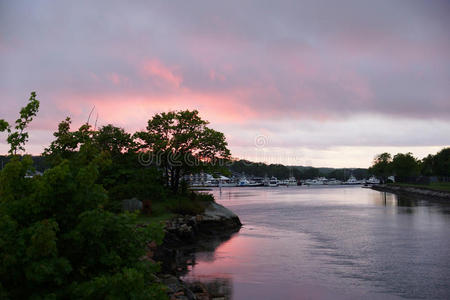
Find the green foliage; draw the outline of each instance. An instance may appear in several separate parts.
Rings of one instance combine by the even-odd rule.
[[[396,186],[400,186],[409,187],[420,188],[429,190],[438,191],[450,192],[450,182],[435,182],[428,184],[416,184],[400,183],[396,182],[389,185]]]
[[[101,153],[105,160],[109,162],[104,164],[102,168],[98,170],[97,183],[107,190],[110,201],[104,206],[109,210],[117,212],[121,210],[121,200],[136,197],[141,200],[154,200],[165,199],[167,192],[164,187],[161,172],[154,167],[144,166],[139,163],[139,153],[131,135],[121,128],[110,125],[104,126],[96,131],[89,124],[85,124],[75,131],[71,131],[70,126],[71,123],[70,118],[67,118],[59,124],[58,131],[54,133],[55,139],[45,151],[44,154],[53,165],[58,164],[66,158],[73,162],[82,148],[88,159],[97,154]]]
[[[423,175],[432,176],[432,175],[442,177],[450,177],[450,147],[446,147],[448,148],[444,148],[435,155],[429,155],[423,159],[422,158],[421,165],[421,172]]]
[[[190,196],[191,200],[195,200],[201,202],[214,202],[215,200],[213,195],[209,193],[197,192],[191,192]]]
[[[419,175],[420,171],[420,166],[417,160],[417,159],[412,156],[412,152],[411,154],[410,152],[405,154],[400,153],[396,154],[393,159],[391,165],[392,170],[396,176],[403,177],[411,177]]]
[[[72,161],[65,160],[60,164],[46,171],[43,176],[32,178],[24,178],[24,174],[31,164],[31,158],[26,157],[21,161],[15,158],[9,162],[0,174],[0,242],[0,254],[2,258],[0,270],[0,276],[3,287],[11,298],[20,298],[32,296],[47,296],[68,297],[77,296],[80,290],[79,285],[102,288],[96,284],[99,278],[114,280],[108,283],[108,290],[101,292],[114,297],[114,292],[124,289],[114,279],[124,275],[125,269],[134,274],[142,269],[140,258],[144,255],[147,243],[152,240],[162,242],[162,228],[148,227],[136,228],[135,215],[110,213],[101,208],[108,202],[106,190],[96,182],[99,171],[105,163],[100,154],[84,165],[79,164],[84,161],[86,155],[81,151]],[[152,281],[150,277],[139,271],[139,280]],[[150,299],[145,293],[146,289],[133,292]],[[146,262],[147,268],[151,268]]]
[[[290,168],[280,164],[272,164],[268,165],[263,163],[256,163],[245,160],[236,160],[231,163],[229,167],[232,172],[243,173],[261,177],[268,176],[274,176],[280,179],[288,178],[290,173]]]
[[[109,181],[108,184],[110,187],[108,191],[111,199],[114,200],[118,200],[127,199],[135,197],[142,200],[151,200],[156,201],[165,199],[167,196],[167,192],[163,185],[163,181],[160,173],[154,168],[142,168],[130,169],[133,171],[128,173],[127,169],[122,169],[112,168],[106,176],[108,176],[104,181]]]
[[[100,147],[91,139],[95,134],[88,125],[83,125],[77,132],[70,132],[70,120],[66,119],[60,126],[48,153],[53,158],[52,165],[43,175],[30,178],[24,177],[32,168],[33,162],[30,156],[19,157],[14,155],[0,173],[0,298],[24,299],[31,298],[47,298],[64,299],[68,298],[147,299],[166,299],[163,287],[155,282],[154,274],[159,266],[144,259],[149,241],[162,242],[163,232],[161,225],[136,226],[136,214],[116,214],[105,210],[109,202],[108,192],[103,185],[103,175],[113,164],[111,152]],[[22,110],[17,129],[19,134],[8,139],[13,153],[22,150],[28,136],[24,131],[38,108],[32,93],[31,106]],[[5,122],[0,122],[1,128],[5,128]]]
[[[374,163],[369,170],[371,173],[382,177],[386,177],[390,175],[395,175],[400,178],[409,177],[415,177],[420,174],[426,176],[450,177],[450,148],[448,147],[443,149],[434,155],[430,154],[421,160],[414,158],[411,152],[405,154],[397,153],[392,160],[390,153],[384,153],[379,155],[375,158]]]
[[[186,215],[195,215],[203,213],[205,209],[205,203],[202,202],[194,198],[188,197],[182,195],[178,195],[173,197],[167,201],[166,208],[171,212],[175,214]]]
[[[79,151],[81,146],[87,143],[92,144],[92,138],[94,134],[94,131],[90,130],[91,128],[89,124],[85,124],[80,127],[77,131],[70,131],[71,120],[68,116],[67,118],[59,123],[58,127],[58,131],[53,134],[56,139],[51,143],[49,147],[45,149],[43,154],[52,165],[56,165],[60,163],[65,159],[70,159]]]
[[[135,145],[133,140],[131,134],[127,133],[123,128],[116,127],[110,124],[102,127],[95,133],[94,139],[96,144],[102,151],[106,151],[110,153],[113,159],[121,157],[124,152],[133,151],[136,145]]]
[[[421,164],[421,174],[427,176],[432,176],[434,171],[433,169],[434,160],[434,156],[430,154],[427,157],[423,158],[420,164]]]
[[[268,176],[269,177],[274,176],[279,179],[286,179],[292,176],[298,179],[311,179],[317,177],[324,176],[330,178],[335,178],[341,180],[347,180],[352,174],[359,179],[366,178],[368,174],[367,169],[343,169],[323,168],[319,168],[299,166],[286,166],[279,164],[274,164],[256,163],[245,160],[236,160],[229,164],[229,168],[232,172],[243,173],[250,175],[262,177]]]
[[[176,194],[179,190],[180,178],[185,174],[202,170],[209,170],[220,169],[219,159],[223,162],[230,158],[230,152],[227,147],[227,143],[223,134],[207,127],[208,122],[202,120],[196,110],[192,111],[187,110],[185,111],[173,111],[166,113],[156,114],[153,118],[148,121],[147,131],[138,132],[133,136],[140,141],[142,150],[149,151],[156,157],[158,166],[163,170],[168,184]]]
[[[373,164],[369,169],[369,173],[370,173],[378,177],[385,179],[391,175],[392,175],[392,158],[390,154],[388,153],[383,153],[376,156],[373,162]]]
[[[369,172],[374,175],[385,179],[390,175],[394,175],[398,177],[413,177],[419,175],[420,171],[420,165],[417,159],[413,157],[411,153],[404,154],[400,153],[396,154],[393,158],[389,153],[383,153],[376,156],[374,160],[373,165],[369,168]]]
[[[149,283],[147,280],[148,269],[144,268],[137,269],[133,268],[124,268],[121,271],[111,275],[104,275],[93,278],[91,281],[85,282],[79,285],[74,288],[74,297],[80,299],[162,299],[166,299],[167,296],[162,285],[155,283]]]
[[[14,131],[10,124],[4,120],[0,119],[0,132],[7,131],[8,134],[7,141],[10,145],[9,153],[12,155],[16,155],[18,151],[25,151],[24,145],[28,141],[29,135],[25,130],[28,125],[33,119],[36,115],[39,109],[39,102],[36,98],[36,93],[32,92],[27,105],[21,109],[19,118],[15,122]]]
[[[433,173],[438,176],[445,176],[449,177],[450,175],[450,147],[448,147],[443,149],[434,156],[432,165]]]

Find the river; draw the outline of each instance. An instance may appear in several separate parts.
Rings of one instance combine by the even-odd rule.
[[[239,216],[244,226],[239,232],[212,251],[200,251],[195,254],[195,264],[183,278],[187,281],[199,281],[217,289],[231,299],[440,299],[450,299],[450,203],[401,197],[355,186],[351,187],[332,186],[300,187],[253,188],[222,188],[221,192],[217,189],[212,190],[217,202],[229,208]]]

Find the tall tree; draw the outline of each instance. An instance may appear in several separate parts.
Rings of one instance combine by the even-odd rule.
[[[392,167],[391,169],[392,158],[391,154],[385,152],[385,153],[380,154],[375,157],[372,165],[369,169],[369,172],[374,175],[383,179],[383,181],[387,179],[388,176],[392,175]]]
[[[423,158],[420,164],[421,166],[421,174],[427,176],[432,176],[433,174],[433,172],[434,156],[430,154],[428,156]]]
[[[438,176],[442,176],[449,177],[450,175],[450,147],[447,147],[438,152],[433,158],[433,173]]]
[[[392,163],[392,170],[395,175],[399,177],[411,177],[419,175],[420,170],[420,166],[418,160],[414,157],[413,156],[411,152],[410,152],[403,154],[404,153],[399,153],[394,156],[391,165]]]
[[[112,157],[118,156],[131,150],[132,152],[134,149],[134,143],[131,134],[127,133],[123,128],[117,127],[111,124],[99,128],[94,137],[95,142],[101,150],[106,151],[110,153]]]
[[[136,133],[135,137],[140,140],[142,150],[150,151],[153,155],[158,166],[163,169],[167,182],[174,192],[178,192],[181,177],[186,173],[208,169],[213,169],[224,165],[222,163],[230,158],[230,153],[224,134],[207,127],[208,122],[202,119],[197,110],[192,111],[186,110],[184,111],[171,111],[167,113],[156,114],[148,122],[146,131]]]

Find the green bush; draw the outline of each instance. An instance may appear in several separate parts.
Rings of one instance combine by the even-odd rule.
[[[149,241],[161,242],[163,235],[162,226],[152,226],[136,227],[136,216],[132,214],[116,214],[106,211],[102,208],[108,200],[106,191],[96,183],[99,170],[104,163],[100,154],[86,165],[78,164],[76,159],[70,162],[64,160],[58,165],[46,171],[43,176],[28,178],[24,177],[32,162],[28,156],[21,160],[13,158],[0,173],[0,263],[0,294],[4,298],[24,299],[29,298],[121,298],[125,295],[138,299],[151,299],[164,298],[164,292],[161,286],[153,282],[152,274],[159,267],[141,259],[145,254],[146,246]]]
[[[209,193],[205,193],[199,192],[197,193],[193,193],[196,195],[195,198],[197,201],[206,202],[214,202],[215,200],[213,195]]]
[[[166,206],[169,211],[176,214],[187,215],[195,215],[200,214],[204,212],[205,206],[204,204],[197,200],[193,200],[185,196],[179,195],[178,196],[170,198]]]

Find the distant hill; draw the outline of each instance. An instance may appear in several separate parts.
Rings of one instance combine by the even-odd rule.
[[[49,166],[44,157],[42,156],[32,156],[33,162],[34,162],[34,166],[36,170],[42,172],[46,170]],[[2,169],[6,164],[9,160],[9,157],[4,155],[0,155],[0,169]]]
[[[334,168],[322,167],[318,168],[307,166],[287,166],[280,164],[273,164],[257,163],[246,160],[236,160],[231,164],[229,168],[232,173],[245,173],[246,175],[263,177],[268,176],[274,176],[280,179],[285,179],[293,176],[297,179],[305,179],[323,176],[329,178],[335,178],[341,180],[347,180],[352,175],[359,179],[367,178],[369,174],[367,169],[359,168]]]
[[[297,179],[307,179],[319,177],[335,178],[341,180],[347,180],[352,175],[359,179],[367,178],[369,175],[367,169],[359,168],[333,168],[323,167],[317,168],[309,166],[287,166],[280,164],[273,164],[257,163],[245,160],[236,160],[229,166],[229,170],[233,173],[245,174],[248,176],[269,177],[274,176],[280,179],[286,179],[293,175]],[[43,156],[33,156],[32,157],[36,170],[42,172],[46,170],[49,166]],[[2,155],[4,156],[0,156],[0,169],[9,161],[9,157]]]

